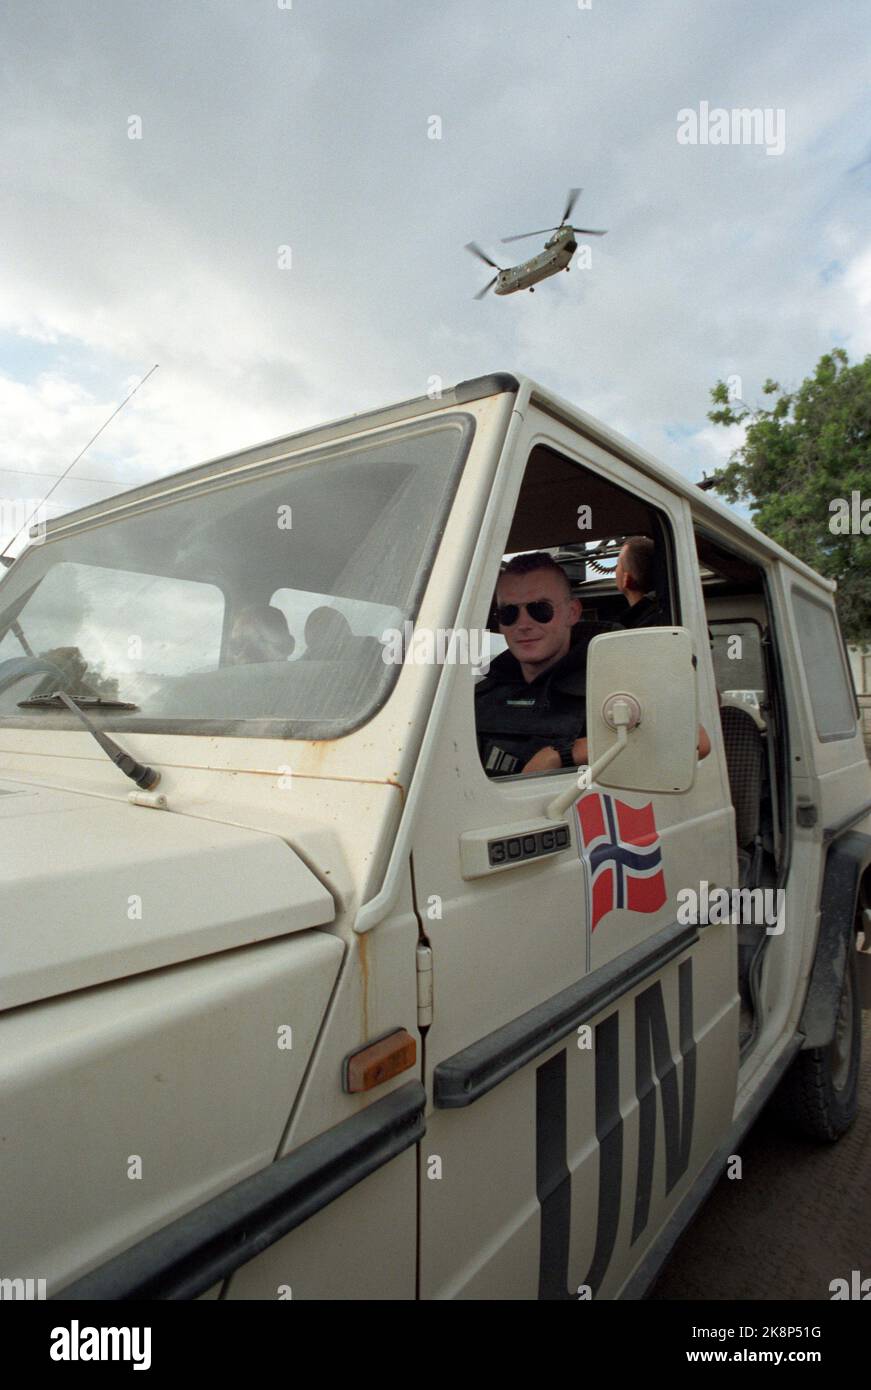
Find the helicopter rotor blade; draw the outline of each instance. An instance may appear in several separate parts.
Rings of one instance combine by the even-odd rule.
[[[597,235],[599,236],[607,234],[607,230],[601,230],[585,229],[577,227],[571,227],[572,231],[588,235]]]
[[[496,283],[498,279],[498,276],[494,276],[491,280],[482,290],[475,294],[474,299],[479,300],[483,298],[491,289]]]
[[[465,248],[489,266],[497,270],[503,269],[495,263],[475,242],[469,242]]]
[[[573,188],[569,190],[568,199],[562,220],[561,225],[568,222],[578,198],[583,190],[580,188]]]
[[[534,236],[542,235],[559,229],[555,227],[545,229],[541,229],[528,233],[509,237],[501,239],[503,244]]]

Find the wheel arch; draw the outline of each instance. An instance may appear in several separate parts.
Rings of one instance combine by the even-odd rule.
[[[828,1046],[832,1042],[848,951],[854,945],[860,892],[871,900],[871,835],[851,829],[830,843],[826,859],[820,902],[820,927],[809,985],[798,1029],[804,1035],[803,1050]]]

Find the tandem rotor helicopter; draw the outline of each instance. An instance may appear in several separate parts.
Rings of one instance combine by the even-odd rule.
[[[496,295],[505,295],[528,288],[533,293],[535,283],[563,270],[569,271],[569,264],[578,247],[574,233],[599,236],[606,235],[605,231],[574,227],[568,222],[582,189],[574,188],[569,191],[567,203],[560,226],[501,239],[503,244],[552,231],[543,251],[526,262],[507,268],[500,267],[474,242],[467,243],[466,249],[498,272],[484,288],[475,295],[474,299],[482,299],[494,286]]]

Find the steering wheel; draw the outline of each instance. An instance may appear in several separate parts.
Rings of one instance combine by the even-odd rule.
[[[43,657],[13,657],[0,664],[0,691],[4,691],[22,677],[32,674],[47,673],[59,677],[64,685],[69,684],[69,674],[53,662]]]

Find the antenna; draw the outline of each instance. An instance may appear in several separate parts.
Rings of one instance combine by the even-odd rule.
[[[0,553],[0,561],[5,556],[9,548],[29,525],[40,509],[81,458],[87,450],[120,412],[131,398],[158,368],[159,364],[155,364],[129,393],[110,415],[104,423],[76,456],[62,474],[57,477],[51,487]]]

